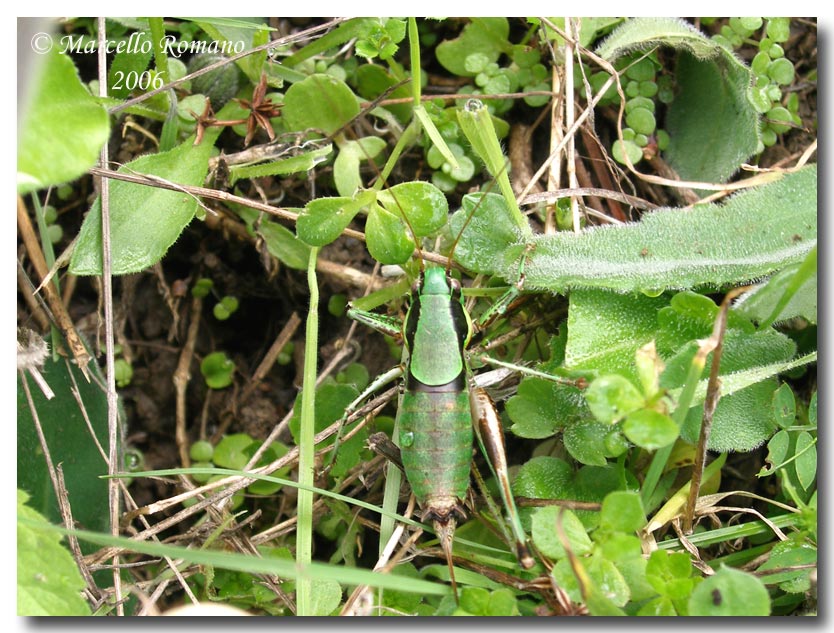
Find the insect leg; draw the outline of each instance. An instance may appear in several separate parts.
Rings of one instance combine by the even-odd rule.
[[[398,365],[376,377],[345,409],[345,411],[340,421],[334,444],[325,470],[329,469],[332,465],[335,459],[343,430],[347,421],[356,410],[375,392],[384,386],[400,378],[403,374],[403,367]]]
[[[530,554],[527,544],[527,537],[523,529],[510,485],[502,425],[493,402],[485,390],[473,386],[470,390],[470,398],[474,427],[481,448],[497,480],[504,505],[508,515],[515,539],[516,554],[521,565],[526,569],[532,568],[535,562]]]

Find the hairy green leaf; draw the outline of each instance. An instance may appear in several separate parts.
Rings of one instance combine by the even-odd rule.
[[[327,160],[332,151],[332,145],[328,145],[301,154],[254,165],[230,165],[230,184],[235,184],[238,180],[280,175],[280,176],[308,171],[317,165]]]
[[[692,54],[706,60],[717,54],[717,44],[711,41],[689,24],[680,19],[661,17],[659,18],[638,18],[627,20],[617,27],[596,49],[596,54],[607,60],[612,61],[632,52],[645,50],[656,46],[663,45],[689,50]]]
[[[643,295],[623,295],[606,291],[589,289],[573,291],[570,295],[570,309],[568,319],[568,336],[565,354],[565,367],[572,369],[588,369],[603,373],[617,373],[634,382],[638,380],[636,369],[635,351],[656,336],[658,311],[669,303],[667,297],[650,297]]]
[[[59,53],[56,47],[44,57],[42,67],[38,69],[37,78],[26,107],[21,111],[22,124],[18,141],[17,168],[17,193],[24,193],[70,181],[80,176],[98,160],[100,150],[109,137],[110,127],[106,108],[97,102],[81,82],[71,56]]]
[[[158,262],[193,218],[198,208],[198,199],[186,193],[115,180],[110,181],[110,213],[112,272],[117,275],[138,272]],[[202,184],[207,172],[212,145],[206,142],[195,147],[192,137],[170,151],[142,156],[119,168],[119,172],[152,175],[177,184],[197,186]],[[79,275],[101,275],[101,199],[97,198],[84,220],[70,264],[70,272]]]
[[[306,243],[312,246],[323,246],[337,239],[363,206],[362,202],[346,197],[322,197],[309,201],[298,217],[296,225],[297,236]]]
[[[767,325],[796,317],[802,317],[812,324],[817,324],[817,304],[818,300],[817,279],[817,248],[815,247],[802,263],[794,264],[775,274],[763,285],[759,286],[739,299],[734,307],[746,317],[763,325]]]
[[[466,268],[485,274],[493,274],[499,271],[497,255],[509,246],[519,240],[521,233],[511,218],[509,209],[503,196],[493,193],[466,194],[461,201],[461,209],[454,213],[450,221],[450,230],[453,237],[459,238],[455,252],[456,259]]]
[[[671,139],[665,155],[682,179],[722,183],[737,170],[745,160],[755,152],[759,141],[758,114],[746,96],[752,81],[752,72],[739,58],[682,20],[671,18],[636,18],[625,21],[598,47],[597,54],[610,61],[635,51],[648,51],[658,46],[672,47],[680,51],[675,75],[677,93],[667,112],[666,126]]]
[[[17,495],[17,519],[27,519],[28,523],[17,522],[17,616],[91,616],[90,607],[82,597],[82,591],[86,586],[70,553],[61,543],[60,534],[42,529],[39,524],[49,527],[47,519],[27,505],[28,495],[19,489]]]
[[[759,142],[759,115],[747,97],[747,90],[752,80],[751,71],[720,46],[721,53],[716,56],[716,63],[706,63],[687,53],[680,54],[676,70],[677,88],[678,92],[667,113],[666,127],[670,140],[664,156],[682,179],[721,183],[727,181],[756,150]]]
[[[577,234],[566,232],[535,238],[531,244],[520,244],[505,250],[497,267],[505,280],[516,280],[523,256],[526,288],[562,293],[572,288],[597,287],[623,292],[658,291],[668,288],[691,288],[704,285],[736,284],[760,278],[803,260],[816,243],[817,225],[817,172],[815,164],[783,175],[773,182],[738,193],[723,204],[700,204],[691,209],[660,209],[645,215],[639,223],[591,228]]]

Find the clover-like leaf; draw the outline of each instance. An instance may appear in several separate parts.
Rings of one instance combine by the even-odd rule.
[[[214,352],[207,355],[201,363],[200,369],[208,386],[214,389],[221,389],[229,386],[232,382],[232,378],[235,368],[234,362],[223,352]]]

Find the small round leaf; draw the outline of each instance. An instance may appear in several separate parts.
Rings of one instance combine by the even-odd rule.
[[[635,444],[648,450],[655,450],[668,445],[675,441],[680,433],[677,424],[668,416],[651,409],[641,409],[628,415],[623,424],[623,432],[627,438]]]
[[[770,614],[771,606],[767,589],[761,580],[750,574],[732,568],[724,567],[696,586],[689,600],[689,615],[696,616],[766,616]]]
[[[213,352],[205,357],[201,364],[201,371],[209,387],[215,389],[221,389],[229,386],[232,382],[232,376],[235,369],[234,363],[228,358],[224,352]]]
[[[617,375],[607,375],[596,379],[589,386],[585,393],[585,397],[592,414],[601,422],[608,424],[613,424],[626,415],[644,405],[644,397],[639,391],[627,378]]]

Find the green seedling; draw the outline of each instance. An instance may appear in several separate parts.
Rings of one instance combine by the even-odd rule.
[[[226,320],[238,309],[239,303],[238,299],[233,296],[224,296],[219,303],[216,304],[213,309],[213,313],[216,318],[221,321]]]
[[[235,368],[234,362],[230,360],[224,352],[213,352],[205,357],[200,366],[201,372],[208,386],[213,389],[222,389],[232,384],[232,379]]]

